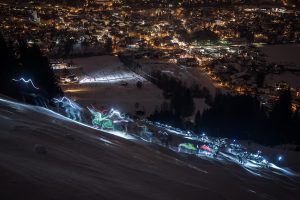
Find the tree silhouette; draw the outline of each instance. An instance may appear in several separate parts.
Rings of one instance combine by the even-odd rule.
[[[30,103],[37,103],[36,99],[38,98],[43,101],[42,105],[45,106],[49,103],[51,98],[62,95],[62,91],[57,82],[53,71],[52,70],[47,57],[45,57],[37,46],[28,46],[24,40],[19,40],[17,44],[14,45],[12,42],[6,42],[5,38],[0,34],[0,92],[8,96],[21,100],[25,100]],[[36,88],[25,82],[21,81],[21,77],[24,80],[31,80],[37,88]],[[14,80],[20,80],[18,81],[12,81]],[[26,100],[25,95],[27,98]]]
[[[292,98],[290,90],[286,90],[281,93],[281,94],[278,101],[276,102],[272,111],[270,115],[271,124],[275,135],[281,139],[284,139],[285,143],[289,141],[289,136],[291,135],[292,129],[291,124],[292,126],[292,110],[291,108]]]
[[[16,98],[21,98],[18,94],[15,89],[16,89],[14,84],[11,79],[13,79],[15,74],[20,70],[19,67],[20,67],[15,56],[15,51],[14,49],[11,41],[7,43],[6,42],[2,34],[0,34],[0,92],[6,95]]]
[[[62,94],[61,88],[59,87],[55,76],[53,70],[52,70],[47,57],[43,55],[39,48],[36,46],[29,47],[23,40],[19,40],[19,46],[20,62],[22,66],[22,74],[28,78],[29,78],[40,87],[40,91],[44,93],[45,96],[50,99],[57,96]]]

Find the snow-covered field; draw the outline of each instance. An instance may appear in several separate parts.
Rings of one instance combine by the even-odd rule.
[[[299,67],[300,69],[300,45],[298,44],[287,44],[283,45],[265,45],[261,47],[261,50],[265,53],[267,57],[267,61],[269,62],[281,64],[293,64]]]
[[[169,63],[166,63],[166,61],[153,60],[143,59],[145,60],[141,60],[138,62],[142,65],[144,73],[151,73],[152,70],[155,70],[160,71],[167,74],[172,77],[172,76],[175,77],[183,82],[189,86],[193,84],[197,84],[201,87],[206,87],[214,97],[216,90],[216,88],[214,84],[211,80],[206,73],[199,68],[193,67],[188,67],[181,65]]]
[[[164,62],[166,61],[152,60],[145,59],[138,62],[142,65],[142,69],[145,73],[150,74],[152,70],[153,71],[161,71],[161,72],[166,74],[171,77],[174,77],[180,80],[185,84],[188,86],[195,84],[199,86],[199,88],[206,87],[209,91],[213,98],[215,96],[217,87],[203,69],[194,67],[188,67],[181,65],[169,63]],[[206,103],[205,105],[204,99],[194,99],[195,101],[196,111],[198,110],[202,113],[204,110],[209,108],[209,107]]]
[[[276,84],[274,83],[284,82],[288,83],[292,88],[300,88],[300,76],[299,74],[295,74],[288,72],[283,72],[285,73],[277,74],[268,74],[265,79],[265,84],[270,86],[274,86]]]
[[[228,199],[232,200],[239,199],[278,199],[293,200],[300,196],[300,178],[296,173],[290,174],[275,173],[264,170],[258,170],[259,174],[250,173],[239,165],[225,160],[217,161],[210,159],[203,159],[192,155],[180,154],[152,143],[146,143],[128,136],[122,137],[103,132],[70,120],[52,111],[43,108],[21,104],[0,96],[0,169],[1,173],[0,184],[0,199],[61,200],[70,199],[74,200],[105,199],[128,199],[132,200],[149,199],[161,200],[188,199]],[[299,152],[293,152],[285,151],[285,166],[292,162],[294,170],[300,170],[300,157]],[[278,149],[274,150],[270,148],[264,147],[263,151],[278,153]]]
[[[89,106],[93,105],[99,107],[115,108],[122,111],[133,115],[137,110],[145,112],[145,116],[148,116],[153,113],[156,108],[160,108],[161,104],[165,101],[161,90],[151,83],[139,75],[131,71],[120,62],[119,58],[115,56],[95,56],[97,57],[76,58],[71,61],[80,68],[70,70],[80,79],[80,84],[75,84],[63,85],[62,88],[67,95],[81,104],[85,106]],[[206,73],[197,68],[189,68],[173,64],[163,64],[147,62],[142,62],[143,69],[144,73],[150,74],[152,70],[159,70],[170,75],[178,78],[188,85],[197,84],[201,87],[206,87],[211,93],[213,97],[217,89]],[[204,103],[204,99],[195,99],[196,112],[198,110],[201,112],[210,107]],[[135,84],[139,81],[143,82],[143,87],[139,89]]]
[[[74,73],[80,78],[80,84],[75,84],[63,86],[63,89],[66,94],[73,99],[78,100],[78,102],[86,106],[94,105],[100,107],[116,108],[127,113],[134,114],[136,110],[144,111],[146,115],[153,113],[156,107],[160,107],[164,100],[161,90],[151,83],[140,76],[132,72],[121,63],[118,57],[112,56],[95,56],[97,57],[78,58],[71,61],[82,68],[72,71]],[[135,84],[139,81],[143,82],[143,87],[139,89]],[[136,107],[136,103],[138,103],[138,107]]]
[[[300,45],[298,44],[287,44],[283,45],[265,45],[261,47],[261,49],[266,55],[267,62],[279,64],[286,65],[290,68],[292,65],[292,68],[300,70]],[[285,82],[289,84],[292,88],[299,88],[300,86],[300,76],[298,72],[298,74],[290,72],[283,72],[285,73],[277,74],[270,74],[266,76],[265,83],[267,85],[274,86],[275,83],[281,82]]]

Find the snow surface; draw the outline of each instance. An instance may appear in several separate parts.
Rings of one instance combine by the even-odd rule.
[[[161,200],[188,199],[247,199],[297,199],[300,194],[300,181],[299,176],[277,174],[263,170],[258,174],[246,170],[237,164],[226,161],[216,161],[208,159],[202,159],[192,155],[179,154],[175,152],[157,145],[144,142],[130,138],[127,139],[106,133],[72,121],[52,111],[42,108],[18,103],[1,96],[0,101],[0,175],[0,199],[17,199],[44,200],[53,199],[58,200],[75,199],[128,199],[133,200],[150,199]],[[290,158],[299,169],[300,157],[298,152],[285,152]],[[47,149],[47,154],[38,154],[33,150],[37,143]],[[272,149],[265,147],[265,150],[272,151]]]
[[[206,87],[209,91],[213,98],[215,96],[217,87],[216,86],[212,81],[205,71],[203,69],[195,67],[187,67],[183,65],[180,65],[171,63],[167,63],[164,61],[154,60],[142,59],[138,61],[141,64],[143,72],[147,74],[151,74],[152,71],[161,71],[161,72],[166,74],[171,77],[174,77],[180,80],[185,84],[190,87],[191,85],[195,84],[199,86],[199,88]],[[202,113],[204,113],[202,112],[210,107],[205,103],[204,99],[194,99],[196,109],[192,117],[193,119],[195,115],[198,110]]]
[[[293,64],[300,68],[300,45],[298,44],[287,44],[283,45],[263,45],[261,48],[261,50],[265,53],[267,57],[267,61],[280,64]]]
[[[85,106],[89,106],[92,105],[100,107],[114,108],[130,114],[134,114],[136,110],[143,110],[147,116],[153,113],[156,107],[160,107],[164,100],[162,91],[150,82],[126,68],[120,61],[118,57],[114,56],[94,56],[96,57],[78,58],[71,61],[82,68],[72,71],[74,73],[78,76],[80,80],[97,81],[90,83],[83,82],[80,84],[75,84],[63,86],[63,89],[66,94],[73,99],[78,100],[78,102]],[[143,81],[143,87],[139,89],[136,86],[137,81]],[[137,102],[139,104],[138,108],[134,107]],[[121,85],[125,83],[129,84],[127,86]]]
[[[216,92],[216,88],[214,84],[209,77],[201,68],[193,67],[187,67],[183,65],[174,64],[170,63],[167,63],[163,61],[143,59],[139,61],[142,66],[144,72],[150,74],[152,70],[156,71],[160,71],[167,74],[172,77],[172,76],[177,78],[189,86],[193,84],[197,84],[201,87],[206,87],[210,92],[212,96],[214,96]]]
[[[284,82],[288,83],[292,88],[300,88],[300,75],[295,74],[288,72],[283,72],[285,73],[277,74],[268,74],[265,79],[265,84],[271,86],[275,87],[275,83]]]
[[[262,51],[262,52],[266,54],[266,60],[271,63],[286,65],[290,68],[298,69],[299,71],[300,67],[300,45],[298,44],[285,44],[283,45],[264,45],[260,47]],[[279,82],[285,82],[289,84],[292,88],[299,88],[300,86],[300,77],[299,73],[285,72],[284,72],[280,74],[268,74],[265,79],[265,85],[272,86]]]
[[[97,56],[93,57],[89,57],[72,59],[72,61],[76,66],[80,66],[80,68],[69,70],[80,78],[80,84],[63,85],[62,88],[67,95],[81,104],[85,106],[89,106],[93,105],[99,107],[115,108],[129,114],[134,114],[137,110],[145,112],[145,116],[148,116],[161,107],[161,104],[167,101],[163,96],[163,92],[156,86],[139,75],[130,70],[121,62],[117,56]],[[202,87],[206,87],[211,93],[213,97],[217,89],[206,73],[198,68],[185,67],[173,64],[146,62],[142,64],[144,73],[150,74],[152,70],[160,70],[164,73],[177,77],[189,86],[193,84],[198,84]],[[203,99],[194,99],[196,109],[194,113],[190,118],[193,119],[198,110],[202,113],[204,110],[210,108]],[[143,87],[140,89],[136,87],[137,80],[143,82]],[[135,107],[136,103],[138,103],[139,107]],[[129,85],[124,86],[125,82]],[[67,62],[71,62],[69,59]]]

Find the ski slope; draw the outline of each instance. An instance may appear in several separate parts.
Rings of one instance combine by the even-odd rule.
[[[66,94],[74,99],[78,100],[79,103],[86,106],[102,106],[115,108],[124,112],[129,113],[134,115],[137,110],[144,111],[146,116],[148,116],[154,112],[156,107],[159,107],[165,101],[162,91],[150,82],[125,67],[118,57],[114,56],[93,56],[95,57],[77,58],[72,60],[73,63],[80,67],[79,69],[69,70],[79,78],[79,84],[62,85],[65,94]],[[143,84],[143,88],[137,88],[136,83],[140,80]]]
[[[102,132],[86,125],[71,120],[48,109],[21,104],[0,95],[0,175],[0,199],[41,199],[45,200],[52,199],[62,200],[71,199],[75,200],[90,199],[128,199],[132,200],[149,199],[161,200],[188,199],[284,199],[297,199],[300,194],[300,180],[298,174],[288,175],[276,174],[265,171],[259,171],[264,176],[258,176],[248,171],[236,164],[225,159],[218,161],[207,158],[203,159],[192,155],[180,154],[164,147],[139,140],[129,134]],[[47,153],[37,153],[35,149],[37,145],[43,146]],[[293,161],[300,163],[299,153],[293,156]]]

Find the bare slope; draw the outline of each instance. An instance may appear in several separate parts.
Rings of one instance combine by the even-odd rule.
[[[128,199],[132,200],[151,199],[224,199],[293,199],[300,194],[298,180],[284,178],[276,180],[257,177],[250,174],[236,165],[224,162],[212,162],[194,157],[186,157],[154,145],[145,144],[135,140],[128,140],[95,130],[73,122],[63,117],[45,109],[16,103],[1,97],[0,104],[0,199],[28,199],[32,200],[39,199],[83,200],[92,199]],[[47,154],[37,153],[36,143],[46,148]]]

